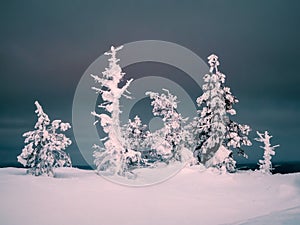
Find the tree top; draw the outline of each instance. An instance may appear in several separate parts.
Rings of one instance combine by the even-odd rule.
[[[206,59],[208,59],[208,63],[210,66],[210,70],[209,70],[212,74],[213,72],[214,68],[216,73],[218,72],[218,67],[220,64],[218,60],[218,56],[214,54],[212,54]]]

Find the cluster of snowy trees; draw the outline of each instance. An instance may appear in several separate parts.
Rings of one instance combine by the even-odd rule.
[[[104,132],[108,134],[104,143],[104,147],[95,146],[95,162],[99,172],[103,173],[132,174],[132,170],[141,166],[153,166],[153,162],[161,161],[167,164],[174,161],[182,161],[181,150],[185,147],[192,151],[197,163],[203,164],[207,167],[215,167],[223,171],[234,172],[236,163],[233,157],[234,150],[238,155],[247,156],[242,146],[249,146],[252,144],[248,137],[249,133],[251,129],[248,125],[244,125],[230,119],[236,112],[233,107],[238,101],[236,97],[232,95],[230,88],[225,85],[226,76],[218,70],[220,64],[217,56],[213,54],[208,57],[208,63],[210,67],[209,72],[204,76],[203,93],[196,101],[199,108],[197,117],[187,124],[187,118],[183,118],[181,114],[177,111],[178,100],[169,90],[163,89],[161,93],[149,91],[145,93],[152,100],[151,104],[153,108],[153,115],[162,118],[164,127],[152,133],[147,129],[147,125],[143,124],[138,115],[131,121],[130,119],[127,124],[121,125],[119,119],[120,112],[119,105],[119,101],[122,95],[129,98],[127,90],[132,80],[127,81],[126,85],[119,87],[118,85],[124,74],[118,63],[119,59],[116,58],[116,54],[122,47],[116,48],[112,47],[110,52],[105,54],[111,56],[109,60],[109,67],[105,69],[102,77],[92,75],[96,83],[100,83],[100,87],[92,87],[96,92],[101,94],[104,103],[100,107],[105,109],[105,113],[99,114],[91,112],[99,120]],[[265,157],[264,161],[268,161],[270,157]],[[125,96],[123,92],[127,92]]]
[[[155,162],[163,162],[167,164],[173,161],[181,161],[181,156],[180,152],[183,145],[183,126],[186,121],[177,110],[177,97],[171,94],[168,90],[164,89],[164,93],[156,93],[150,91],[146,93],[152,101],[153,111],[153,115],[161,117],[164,123],[164,127],[156,132],[152,133],[147,129],[147,125],[144,125],[138,115],[132,120],[121,126],[120,119],[120,107],[119,103],[122,96],[130,98],[129,93],[127,90],[132,80],[130,80],[121,88],[119,84],[124,75],[119,64],[119,59],[116,58],[116,54],[122,47],[115,48],[111,47],[110,52],[104,53],[110,56],[108,66],[102,74],[102,76],[92,75],[92,77],[99,86],[91,88],[101,95],[103,102],[99,107],[106,111],[103,113],[91,112],[96,119],[96,124],[100,122],[102,129],[108,136],[101,140],[104,142],[104,147],[100,146],[94,145],[94,154],[97,171],[102,174],[116,174],[130,177],[134,176],[131,170],[141,166],[154,166]]]
[[[161,93],[149,91],[145,93],[151,99],[151,103],[153,115],[162,118],[163,128],[151,133],[138,115],[123,125],[120,121],[120,97],[131,98],[128,89],[132,80],[128,80],[124,86],[120,86],[125,74],[119,64],[120,59],[116,57],[118,51],[122,49],[122,46],[116,48],[112,46],[109,52],[104,53],[109,57],[107,67],[101,76],[91,75],[97,85],[93,90],[102,97],[102,104],[98,106],[100,112],[94,111],[90,113],[95,117],[95,125],[99,123],[107,137],[101,139],[103,146],[93,145],[94,151],[94,160],[98,173],[106,175],[117,175],[135,178],[134,169],[141,167],[155,167],[157,162],[168,164],[174,162],[185,162],[182,149],[188,149],[194,154],[194,163],[216,168],[223,172],[236,172],[236,162],[233,157],[234,153],[248,158],[242,146],[248,146],[252,144],[248,137],[251,130],[249,126],[233,121],[231,117],[236,114],[233,106],[239,101],[231,92],[230,88],[225,85],[226,76],[217,69],[220,65],[217,56],[213,54],[208,57],[209,71],[203,78],[204,82],[202,89],[204,93],[195,100],[198,106],[198,116],[188,123],[188,118],[184,118],[177,110],[179,101],[169,90],[163,89]],[[29,167],[28,172],[34,175],[45,175],[53,176],[55,167],[71,166],[71,158],[64,150],[71,144],[71,140],[56,130],[65,131],[71,127],[69,123],[64,123],[59,120],[51,121],[38,102],[36,100],[37,114],[38,118],[34,131],[30,131],[23,134],[26,144],[17,160],[26,167]],[[267,131],[263,134],[257,132],[258,136],[255,140],[264,143],[264,159],[259,161],[260,171],[267,174],[272,172],[271,156],[275,154],[274,150],[278,145],[271,147],[270,142],[271,137]]]

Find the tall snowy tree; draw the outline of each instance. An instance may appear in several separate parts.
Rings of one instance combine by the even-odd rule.
[[[153,147],[157,152],[161,157],[162,155],[163,160],[167,162],[172,159],[177,160],[181,160],[181,156],[180,152],[183,145],[183,126],[187,119],[183,118],[181,114],[177,112],[177,97],[173,95],[167,90],[163,88],[164,93],[161,94],[153,92],[146,92],[146,95],[149,95],[150,99],[152,99],[151,105],[153,106],[153,116],[161,116],[164,123],[164,127],[156,132],[152,137],[153,141]]]
[[[209,74],[206,74],[203,79],[204,79],[204,83],[202,87],[203,93],[196,101],[199,107],[204,105],[202,109],[198,112],[200,117],[196,119],[196,131],[199,137],[197,141],[197,147],[194,153],[200,162],[207,163],[207,161],[213,157],[218,150],[222,143],[225,137],[226,129],[226,122],[228,119],[226,113],[226,105],[224,100],[223,93],[221,86],[221,81],[222,77],[218,70],[218,66],[219,64],[217,56],[213,55],[208,57],[210,68]]]
[[[271,137],[272,138],[266,130],[264,133],[260,133],[257,131],[258,138],[255,138],[256,141],[261,142],[265,145],[264,146],[260,146],[263,150],[264,148],[264,157],[263,155],[264,160],[259,160],[259,167],[261,172],[267,174],[271,174],[272,169],[273,171],[271,160],[272,156],[275,155],[275,148],[278,147],[279,147],[279,145],[271,146],[270,141]]]
[[[233,160],[231,151],[223,151],[225,146],[229,148],[238,149],[238,152],[246,157],[243,150],[241,148],[242,145],[252,145],[247,136],[250,130],[249,126],[236,123],[229,118],[230,115],[235,115],[236,111],[233,109],[233,105],[239,101],[233,96],[229,88],[225,86],[225,76],[217,69],[220,64],[216,55],[213,54],[208,57],[208,61],[210,68],[209,73],[204,76],[203,93],[200,97],[197,98],[197,105],[203,108],[197,112],[199,115],[191,124],[194,136],[196,139],[194,155],[198,160],[199,162],[203,163],[208,167],[213,166],[222,167],[225,162],[228,171],[233,172],[235,167],[235,161]],[[222,151],[224,154],[217,154],[224,157],[224,162],[220,162],[216,165],[216,160],[212,158],[216,155],[217,151]],[[219,161],[220,161],[220,157],[218,157]]]
[[[71,161],[70,157],[64,150],[73,142],[62,133],[57,133],[57,130],[63,131],[63,132],[71,128],[70,124],[61,122],[61,120],[55,120],[51,122],[47,114],[43,110],[40,104],[35,100],[36,109],[36,113],[38,117],[38,120],[34,126],[35,130],[33,131],[29,131],[23,134],[23,137],[25,137],[25,146],[23,149],[21,154],[17,157],[19,162],[24,166],[29,168],[27,173],[38,176],[44,174],[50,176],[54,176],[54,168],[59,167],[67,167],[71,166]]]
[[[116,58],[116,53],[124,47],[122,46],[116,48],[112,46],[109,52],[104,53],[109,56],[109,66],[105,70],[100,77],[96,75],[91,75],[100,86],[91,88],[102,96],[103,102],[99,107],[100,108],[105,109],[106,113],[97,114],[95,111],[91,114],[97,118],[96,124],[99,120],[103,130],[107,135],[107,137],[101,141],[104,141],[104,148],[94,145],[95,150],[94,153],[95,160],[94,161],[97,167],[98,172],[104,172],[111,175],[116,174],[123,176],[125,176],[128,169],[127,165],[128,157],[136,156],[138,153],[130,149],[126,149],[125,142],[122,135],[120,121],[120,101],[121,95],[130,98],[127,94],[126,96],[127,89],[132,81],[132,79],[128,81],[123,87],[118,87],[125,73],[122,72],[122,67],[118,64],[120,60]]]

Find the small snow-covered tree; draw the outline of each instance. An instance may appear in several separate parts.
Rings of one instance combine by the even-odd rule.
[[[198,112],[199,116],[193,120],[190,126],[195,140],[196,138],[194,155],[198,160],[199,162],[204,163],[207,167],[212,166],[217,166],[213,163],[217,160],[212,159],[222,145],[228,148],[238,149],[238,152],[246,157],[245,153],[241,148],[242,145],[252,145],[247,136],[250,130],[250,126],[239,124],[231,120],[229,116],[237,114],[233,107],[233,105],[239,101],[233,96],[229,88],[224,85],[226,76],[219,71],[218,67],[220,64],[216,55],[213,54],[208,57],[208,62],[210,66],[209,73],[204,76],[204,83],[202,87],[203,93],[196,101],[199,107],[203,107]],[[226,167],[228,171],[233,172],[235,165],[235,161],[233,160],[231,151],[228,151],[228,155],[218,154],[224,156],[224,162],[226,162]],[[219,163],[217,167],[221,167]]]
[[[275,148],[278,147],[279,147],[279,145],[271,146],[270,141],[271,137],[272,138],[266,130],[264,133],[260,133],[257,131],[258,138],[255,138],[256,141],[261,142],[265,145],[264,146],[260,146],[263,150],[264,148],[264,154],[263,156],[264,160],[259,160],[259,168],[261,172],[267,174],[271,174],[272,169],[273,171],[271,160],[272,156],[275,155]]]
[[[126,141],[127,148],[134,150],[138,150],[146,147],[147,143],[144,141],[146,140],[149,133],[149,131],[147,129],[147,125],[143,124],[139,116],[134,116],[136,117],[132,120],[129,119],[128,123],[122,126],[123,136]]]
[[[123,125],[122,130],[123,137],[125,141],[125,145],[126,149],[130,149],[136,152],[141,152],[146,149],[147,149],[149,144],[148,142],[148,138],[150,134],[150,133],[147,129],[147,125],[143,124],[142,123],[141,119],[137,116],[132,120],[129,119],[129,120],[127,124]],[[133,158],[128,158],[129,164],[140,164],[140,157],[135,157]]]
[[[208,164],[215,168],[219,169],[221,173],[230,172],[234,172],[235,170],[236,163],[234,159],[232,157],[232,151],[222,145],[221,145],[214,155],[213,157],[208,160]]]
[[[72,143],[70,139],[65,136],[65,134],[57,133],[57,130],[63,131],[63,132],[71,128],[70,124],[61,122],[61,120],[55,120],[51,122],[47,114],[43,110],[40,104],[35,100],[36,109],[36,113],[38,117],[38,120],[34,126],[35,130],[33,131],[29,131],[23,134],[25,138],[25,146],[23,149],[21,154],[17,157],[19,162],[24,166],[29,168],[27,173],[38,176],[44,174],[50,176],[54,176],[54,168],[59,167],[67,167],[71,166],[71,161],[70,157],[64,150]]]
[[[184,142],[183,135],[184,133],[183,126],[187,119],[183,118],[181,114],[177,112],[177,97],[171,94],[167,89],[163,89],[166,93],[161,94],[149,91],[145,93],[153,100],[151,104],[153,107],[153,115],[162,117],[164,123],[164,127],[152,135],[153,142],[154,142],[152,147],[157,151],[157,154],[161,156],[163,160],[167,162],[172,159],[180,161],[181,160],[181,156],[180,152]]]
[[[122,67],[118,64],[120,60],[116,58],[117,52],[122,49],[122,46],[116,48],[112,46],[109,52],[104,53],[109,56],[109,66],[105,70],[100,77],[96,75],[91,75],[100,86],[101,87],[92,87],[92,89],[102,96],[103,102],[99,107],[100,108],[105,109],[106,113],[97,114],[95,111],[91,114],[97,118],[95,124],[100,121],[103,131],[108,135],[104,140],[104,148],[96,145],[93,146],[95,150],[94,153],[95,160],[94,161],[97,167],[98,172],[102,172],[110,175],[117,174],[123,176],[125,176],[128,169],[127,165],[128,157],[138,156],[138,153],[130,149],[126,149],[125,142],[122,135],[120,120],[120,98],[123,96],[130,98],[125,92],[129,93],[127,90],[133,79],[129,80],[123,87],[118,87],[125,73],[122,72]]]

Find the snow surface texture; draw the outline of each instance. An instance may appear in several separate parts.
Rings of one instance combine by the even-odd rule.
[[[148,224],[163,225],[167,224],[178,225],[216,225],[220,224],[235,225],[257,225],[300,224],[300,173],[281,175],[265,175],[259,172],[240,172],[233,174],[226,174],[220,175],[212,170],[206,170],[201,167],[187,167],[174,177],[163,183],[151,186],[136,188],[118,185],[108,181],[99,176],[93,171],[81,170],[73,168],[57,168],[55,178],[42,176],[38,177],[26,175],[26,169],[6,168],[0,169],[0,224],[11,225],[21,224],[42,225],[64,225],[68,224],[75,225],[144,225]]]

